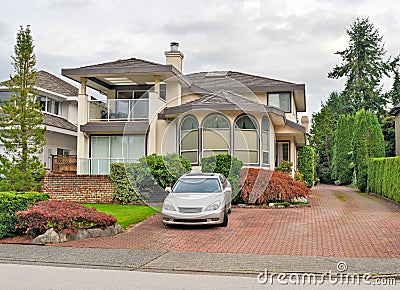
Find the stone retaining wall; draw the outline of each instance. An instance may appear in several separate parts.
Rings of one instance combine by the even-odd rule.
[[[72,201],[86,203],[111,203],[114,190],[113,182],[112,182],[108,175],[67,175],[48,173],[43,179],[40,189],[41,192],[45,192],[50,194],[51,198]]]

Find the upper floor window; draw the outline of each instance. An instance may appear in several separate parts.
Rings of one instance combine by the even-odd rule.
[[[48,97],[44,96],[38,96],[37,99],[39,101],[42,108],[42,111],[57,115],[60,115],[61,113],[61,106],[60,102]]]
[[[286,113],[290,113],[291,111],[291,94],[289,93],[268,93],[267,98],[268,96],[268,106],[270,106],[278,108],[282,110]]]
[[[148,91],[144,90],[136,90],[134,91],[118,91],[117,98],[118,99],[148,99]]]

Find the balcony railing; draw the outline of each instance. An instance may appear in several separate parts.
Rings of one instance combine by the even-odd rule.
[[[79,174],[98,175],[106,175],[110,174],[110,164],[115,163],[132,163],[137,161],[139,159],[125,158],[79,158],[80,170]]]
[[[107,100],[90,100],[88,106],[89,114],[88,112],[89,121],[143,121],[148,120],[149,112],[149,99],[109,99]]]

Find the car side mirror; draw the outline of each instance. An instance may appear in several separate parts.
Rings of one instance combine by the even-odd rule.
[[[171,187],[166,187],[165,190],[165,192],[169,193],[173,192],[172,191]]]

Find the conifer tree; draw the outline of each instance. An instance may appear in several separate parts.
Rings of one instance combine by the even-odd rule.
[[[376,113],[381,117],[385,116],[386,94],[381,94],[381,82],[384,75],[388,76],[397,62],[398,58],[392,61],[384,59],[386,52],[384,48],[383,39],[378,30],[368,18],[356,18],[347,31],[346,31],[350,39],[348,48],[342,51],[336,52],[342,59],[342,63],[336,66],[328,74],[328,78],[337,78],[346,77],[345,87],[343,91],[344,99],[346,108],[352,108],[349,113],[353,114],[362,108]]]
[[[43,176],[44,172],[44,168],[39,159],[39,155],[43,150],[45,143],[45,129],[42,124],[43,118],[40,105],[36,98],[37,94],[35,89],[36,77],[36,58],[34,52],[34,47],[30,27],[24,28],[21,26],[16,38],[16,43],[14,49],[14,56],[12,56],[12,62],[14,69],[14,74],[6,84],[11,92],[11,96],[9,100],[5,101],[2,107],[3,113],[0,118],[0,140],[4,145],[5,149],[5,153],[0,156],[1,175],[0,186],[3,190],[13,190],[23,192],[36,189],[39,184],[39,178]]]
[[[341,184],[351,184],[353,177],[353,172],[352,147],[352,139],[353,133],[354,117],[349,115],[341,115],[338,121],[337,129],[334,134],[333,148],[332,171],[332,177],[336,180],[340,181]]]
[[[358,189],[363,192],[367,189],[368,167],[369,158],[385,157],[385,144],[383,134],[376,115],[363,109],[356,113],[354,121],[353,137],[352,142],[353,146],[354,166],[356,174],[357,184]]]

